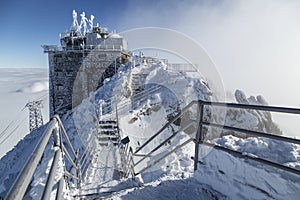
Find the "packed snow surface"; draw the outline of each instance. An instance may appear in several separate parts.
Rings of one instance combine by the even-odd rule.
[[[129,136],[131,145],[135,151],[138,148],[158,130],[175,114],[195,99],[210,100],[218,100],[203,82],[189,77],[182,73],[169,72],[163,63],[157,63],[152,65],[142,64],[133,68],[126,66],[121,67],[118,73],[105,81],[103,86],[93,93],[78,106],[64,116],[62,120],[66,130],[75,149],[79,149],[79,152],[90,151],[89,164],[84,166],[82,188],[76,191],[71,184],[70,191],[65,191],[64,198],[71,199],[72,195],[87,195],[94,198],[106,196],[110,199],[251,199],[297,199],[300,195],[300,181],[299,176],[251,161],[238,158],[226,153],[202,146],[200,147],[198,169],[195,173],[193,160],[195,144],[191,142],[155,164],[155,161],[182,144],[195,136],[195,125],[186,122],[196,118],[195,106],[184,116],[180,122],[174,123],[140,151],[139,154],[146,154],[181,128],[188,127],[180,131],[164,145],[135,167],[135,172],[143,171],[133,180],[119,178],[121,164],[118,147],[110,143],[106,146],[102,146],[97,143],[98,129],[98,120],[116,119],[115,108],[119,111],[119,127],[122,138]],[[253,156],[259,156],[291,167],[300,168],[300,146],[258,137],[241,138],[238,134],[230,132],[216,134],[217,130],[209,130],[208,137],[214,144],[240,151]],[[268,112],[254,112],[230,109],[224,119],[219,119],[217,114],[221,110],[205,110],[206,119],[217,121],[222,121],[229,125],[237,125],[241,124],[252,129],[264,131],[270,130],[277,134],[282,134]],[[17,147],[1,160],[0,167],[0,195],[4,196],[11,184],[20,169],[16,164],[27,158],[29,153],[23,155],[22,150],[27,148],[29,140],[36,137],[34,133],[25,137],[23,141],[19,143]],[[41,195],[41,190],[45,182],[46,173],[50,167],[53,150],[49,141],[46,153],[34,176],[31,187],[25,198],[30,199],[39,199]],[[146,97],[135,101],[134,97],[135,93],[132,82],[134,74],[142,74],[147,78],[139,80],[141,85],[145,85],[145,90],[152,91],[147,93]],[[236,102],[267,104],[263,97],[247,98],[242,91],[236,91]],[[137,156],[134,158],[136,163],[141,157]],[[153,164],[153,166],[145,170],[142,169]],[[61,174],[56,177],[57,181]]]

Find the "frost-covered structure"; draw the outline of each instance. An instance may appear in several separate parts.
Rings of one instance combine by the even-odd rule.
[[[210,89],[205,80],[191,77],[184,71],[173,70],[179,66],[174,64],[172,69],[163,61],[142,56],[133,56],[132,61],[120,66],[127,57],[124,39],[116,34],[109,34],[99,26],[93,27],[93,16],[87,20],[85,13],[81,14],[81,23],[77,23],[77,13],[73,10],[73,22],[70,32],[61,37],[61,48],[44,46],[45,51],[49,53],[50,71],[50,103],[51,115],[57,113],[62,115],[62,121],[73,147],[77,150],[81,163],[81,183],[79,191],[71,182],[67,182],[63,192],[63,199],[75,199],[79,198],[98,199],[105,196],[111,199],[259,199],[298,199],[300,188],[299,178],[280,170],[235,157],[227,153],[208,148],[202,145],[199,150],[198,170],[194,173],[195,144],[191,142],[197,132],[198,107],[189,107],[188,111],[182,112],[193,100],[216,101],[217,97]],[[220,135],[221,129],[205,129],[206,139],[217,145],[240,151],[247,156],[268,158],[281,164],[299,169],[300,165],[300,145],[256,137],[238,138],[234,132],[221,132],[226,136]],[[222,117],[220,109],[204,109],[203,119],[208,122],[217,122],[224,117],[224,125],[280,134],[280,130],[273,121],[270,113],[249,110],[231,109]],[[38,131],[26,136],[14,149],[0,160],[0,199],[4,198],[20,171],[23,161],[27,159],[33,150],[45,125]],[[58,147],[49,142],[40,163],[35,172],[24,199],[40,199],[52,161],[52,152]],[[128,165],[121,153],[124,144],[120,138],[128,139],[128,143],[135,152],[133,156],[135,165],[132,170],[138,173],[134,180],[127,179],[124,173]],[[235,94],[237,103],[266,105],[267,103],[262,96],[247,98],[243,91],[237,90]],[[66,110],[72,108],[72,101],[79,105],[75,108],[63,115]],[[183,113],[178,120],[172,121],[173,116],[181,112]],[[170,121],[170,125],[154,137],[156,133]],[[111,134],[116,125],[118,135]],[[120,48],[115,51],[114,45],[120,43]],[[60,178],[61,174],[55,178],[56,183]],[[111,139],[115,136],[119,137],[116,141]],[[108,48],[109,44],[113,44],[112,48]],[[148,143],[150,136],[154,138]],[[145,157],[141,161],[138,157]]]
[[[90,92],[95,91],[100,83],[107,75],[107,67],[116,70],[120,65],[128,60],[129,55],[127,51],[127,44],[123,37],[115,33],[109,34],[106,28],[93,24],[94,17],[92,14],[90,19],[87,19],[84,11],[81,15],[80,25],[77,20],[77,13],[74,9],[73,14],[73,22],[69,32],[60,35],[60,40],[61,46],[47,45],[43,46],[44,52],[48,53],[49,67],[49,100],[50,118],[55,114],[63,114],[68,110],[81,103],[82,100],[87,97]]]
[[[189,143],[188,145],[165,158],[146,171],[137,176],[135,183],[128,179],[119,179],[116,172],[121,166],[117,150],[118,146],[108,145],[89,149],[91,157],[91,164],[83,166],[81,192],[100,195],[110,195],[109,199],[196,199],[235,199],[298,199],[300,188],[299,177],[279,170],[252,162],[247,162],[224,152],[213,150],[199,161],[199,167],[197,171],[193,170],[194,143]],[[100,134],[97,130],[98,119],[95,110],[100,110],[98,101],[104,100],[101,119],[114,117],[114,111],[118,107],[119,126],[121,137],[129,136],[131,146],[135,149],[141,145],[168,121],[168,116],[177,111],[177,101],[183,109],[191,100],[198,99],[209,101],[214,99],[212,93],[203,81],[191,78],[181,73],[170,71],[164,63],[149,64],[137,62],[133,68],[129,63],[123,66],[92,95],[85,99],[82,103],[62,117],[63,124],[73,146],[80,152],[84,152],[92,138]],[[229,135],[213,139],[213,143],[232,149],[239,150],[246,154],[268,158],[279,163],[299,169],[300,165],[300,146],[258,137],[240,138]],[[9,189],[18,175],[23,163],[31,153],[45,127],[44,125],[39,131],[26,136],[21,142],[0,161],[0,199],[5,197]],[[40,199],[41,195],[52,160],[53,147],[51,141],[48,145],[40,165],[37,169],[27,193],[25,199]],[[236,110],[228,112],[225,120],[227,124],[235,125],[253,122],[262,123],[267,115]],[[150,158],[141,164],[149,164],[163,153],[167,152],[190,137],[195,130],[182,130],[178,136],[172,139]],[[186,123],[183,117],[179,124],[172,124],[173,129],[166,129],[162,135],[150,143],[144,151],[146,152],[174,133],[175,130]],[[255,100],[251,97],[247,98],[243,91],[236,91],[236,102],[243,103]],[[80,191],[66,189],[64,199],[73,199],[71,195],[78,195]],[[148,91],[143,98],[137,99],[138,92],[134,90]],[[261,96],[254,98],[261,104],[266,104],[265,100]],[[207,147],[201,147],[200,152],[207,152]],[[162,83],[158,87],[155,83]],[[188,115],[185,119],[191,119]],[[143,88],[136,85],[145,86]],[[270,117],[268,122],[272,122]]]

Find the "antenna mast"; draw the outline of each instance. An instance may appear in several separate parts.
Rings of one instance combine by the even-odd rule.
[[[24,106],[29,108],[29,126],[30,132],[37,129],[41,126],[43,125],[43,119],[42,115],[41,108],[43,108],[42,100],[38,100],[40,101],[33,101],[26,104],[26,105]]]

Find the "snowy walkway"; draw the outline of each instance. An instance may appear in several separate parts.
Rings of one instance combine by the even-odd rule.
[[[120,164],[120,158],[117,146],[115,146],[111,143],[107,146],[99,146],[99,148],[94,156],[94,158],[89,166],[89,167],[83,180],[82,187],[82,194],[92,194],[101,192],[105,192],[109,191],[111,187],[119,183],[119,178],[118,171]]]

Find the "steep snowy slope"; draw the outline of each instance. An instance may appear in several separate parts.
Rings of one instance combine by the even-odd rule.
[[[218,151],[202,147],[199,154],[200,160],[195,174],[193,170],[194,143],[191,142],[141,173],[133,183],[130,179],[122,180],[115,176],[111,176],[119,167],[117,151],[117,146],[100,147],[98,143],[88,150],[90,154],[89,158],[91,165],[85,167],[82,186],[89,192],[106,191],[105,195],[111,195],[111,199],[200,199],[294,199],[299,196],[300,186],[299,177],[282,171],[253,162],[246,161]],[[144,63],[132,68],[130,65],[121,67],[116,75],[105,80],[103,86],[93,93],[78,106],[64,116],[62,120],[66,130],[75,149],[79,149],[80,158],[92,141],[98,141],[96,138],[99,133],[98,120],[102,118],[118,119],[119,128],[122,138],[129,136],[131,145],[134,150],[138,148],[168,121],[173,116],[180,111],[193,100],[199,99],[208,101],[217,99],[204,81],[191,78],[182,73],[168,71],[163,63],[148,64]],[[212,140],[217,144],[270,159],[277,162],[298,168],[300,164],[300,146],[255,137],[242,139],[232,136],[230,132],[223,132],[225,136]],[[262,113],[238,110],[229,110],[225,118],[225,124],[246,127],[256,130],[274,130],[274,133],[280,134],[273,121],[270,113]],[[32,141],[28,135],[12,152],[2,159],[0,165],[1,195],[4,196],[11,184],[10,177],[15,176],[21,165],[14,160],[25,160],[30,152],[22,154],[23,149],[29,150],[28,145]],[[45,180],[51,162],[52,146],[51,142],[47,145],[47,150],[35,174],[26,199],[40,199]],[[180,144],[194,137],[196,127],[192,125],[181,131],[165,145],[135,168],[136,172],[151,164],[157,159]],[[150,151],[188,122],[196,117],[196,108],[192,107],[186,116],[175,122],[158,137],[146,146],[140,153],[144,154]],[[236,91],[236,102],[251,104],[266,104],[262,97],[252,98],[246,98],[242,91]],[[207,119],[223,121],[217,114],[223,110],[205,110]],[[79,194],[83,191],[73,190],[71,193],[65,193],[65,198]],[[211,131],[211,138],[217,137],[215,132]],[[103,179],[104,176],[114,180]],[[102,181],[109,182],[106,186]]]
[[[300,182],[297,176],[269,167],[260,165],[254,162],[248,162],[219,151],[203,148],[200,153],[199,170],[193,175],[193,168],[194,144],[190,143],[183,150],[179,150],[139,175],[139,181],[143,183],[139,190],[134,189],[124,190],[113,195],[113,199],[146,199],[155,195],[161,199],[197,199],[201,198],[210,199],[293,199],[299,195]],[[205,100],[214,99],[206,85],[179,74],[166,72],[163,65],[153,65],[149,67],[145,65],[132,69],[133,73],[147,74],[147,78],[142,84],[156,83],[166,86],[158,90],[146,101],[139,101],[136,109],[128,113],[124,112],[120,120],[120,128],[124,136],[129,136],[131,146],[137,148],[168,121],[168,107],[179,100],[181,108],[194,98]],[[270,160],[294,167],[299,166],[299,145],[295,145],[261,138],[252,138],[242,139],[230,136],[231,132],[222,132],[225,136],[215,140],[217,144],[247,153],[254,154]],[[252,111],[237,109],[229,109],[225,119],[225,125],[241,127],[252,130],[265,131],[277,134],[282,134],[277,125],[273,122],[271,114],[267,112]],[[179,144],[191,135],[182,132],[179,136],[170,141],[170,146],[163,147],[152,155],[152,159],[146,159],[143,167],[150,164],[164,152]],[[237,90],[235,94],[237,103],[267,105],[262,96],[246,98],[242,91]],[[142,153],[147,153],[175,130],[169,129],[159,138],[149,143]],[[162,98],[164,94],[168,96],[168,103]],[[189,88],[195,89],[196,84],[199,90],[189,90]],[[213,115],[212,120],[219,120]],[[178,111],[176,107],[171,112]],[[208,115],[214,111],[207,111]],[[216,136],[212,133],[212,138]],[[187,189],[184,185],[188,185]]]
[[[31,154],[32,153],[35,146],[39,140],[42,132],[45,128],[45,126],[44,126],[39,129],[26,136],[25,138],[18,142],[18,144],[1,159],[0,164],[0,199],[5,196],[5,193],[6,195],[8,189],[9,189],[16,178],[27,159]]]

